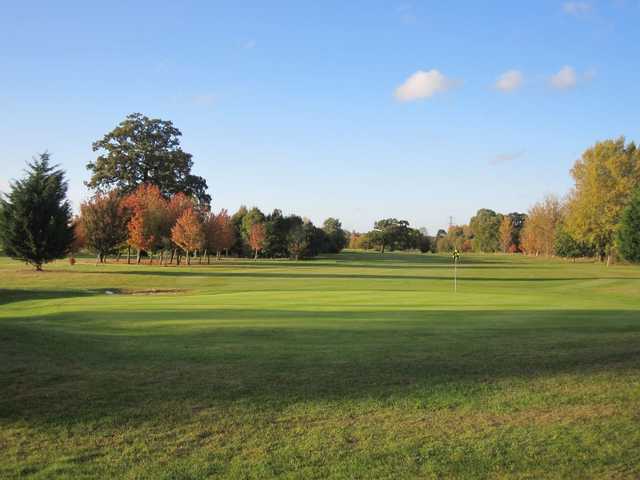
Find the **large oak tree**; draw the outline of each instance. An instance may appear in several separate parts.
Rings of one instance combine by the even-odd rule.
[[[93,150],[100,153],[96,160],[86,166],[92,173],[91,179],[87,182],[88,187],[100,190],[109,190],[115,188],[125,194],[132,193],[140,184],[152,184],[158,187],[165,198],[180,192],[197,198],[199,202],[209,205],[211,198],[207,193],[207,185],[205,179],[190,173],[193,165],[192,155],[182,150],[180,143],[181,132],[169,121],[150,118],[139,113],[129,115],[115,128],[93,144]]]

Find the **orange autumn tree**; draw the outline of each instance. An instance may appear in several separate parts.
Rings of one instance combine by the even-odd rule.
[[[131,219],[128,225],[128,244],[137,249],[137,263],[140,263],[141,251],[149,252],[152,261],[154,252],[162,246],[162,234],[168,218],[167,209],[167,203],[156,185],[145,184],[137,188],[135,192],[124,199],[124,206],[131,212]]]
[[[264,223],[255,223],[250,227],[249,238],[249,244],[254,251],[254,259],[258,259],[258,254],[262,249],[265,241],[266,235],[266,231]]]
[[[171,238],[173,242],[186,252],[187,264],[190,264],[190,256],[191,252],[198,250],[204,245],[205,237],[202,223],[192,207],[183,212],[172,229],[171,234]]]
[[[215,252],[219,261],[221,251],[225,250],[231,247],[235,240],[235,234],[231,219],[226,209],[222,209],[217,215],[213,213],[209,213],[205,218],[203,225],[205,237],[205,241],[204,246],[205,250],[204,254],[207,258],[209,264],[209,252]]]
[[[512,239],[513,237],[513,222],[510,216],[505,215],[502,220],[500,225],[499,232],[500,243],[502,251],[506,253],[510,252],[513,245]]]
[[[177,193],[169,199],[167,207],[167,221],[163,233],[163,242],[167,248],[171,250],[171,255],[169,263],[172,263],[174,258],[178,252],[176,251],[181,247],[172,241],[172,230],[178,220],[186,210],[195,208],[195,202],[193,198],[183,193]]]

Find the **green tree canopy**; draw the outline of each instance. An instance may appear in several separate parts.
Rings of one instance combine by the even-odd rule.
[[[632,262],[640,262],[640,189],[637,189],[628,206],[623,211],[618,233],[618,239],[619,251],[623,258]]]
[[[207,193],[207,185],[204,178],[191,174],[193,163],[191,154],[184,152],[180,146],[180,138],[182,134],[170,121],[149,118],[139,113],[129,114],[117,127],[93,144],[93,150],[100,153],[96,160],[87,164],[87,168],[92,172],[91,179],[87,183],[88,187],[104,191],[115,188],[124,194],[132,193],[139,185],[149,183],[157,186],[165,197],[181,192],[198,199],[200,203],[208,205],[212,199]]]
[[[500,226],[503,216],[490,209],[479,209],[475,216],[471,218],[469,225],[474,237],[474,245],[476,250],[484,252],[494,252],[500,250]]]
[[[409,234],[409,222],[405,220],[398,220],[394,218],[387,218],[375,222],[374,227],[374,231],[369,234],[373,242],[380,246],[380,252],[383,253],[387,247],[391,250],[393,250],[400,244],[406,244]]]
[[[35,266],[36,270],[42,270],[42,265],[55,259],[64,257],[70,250],[74,238],[70,203],[66,200],[67,184],[64,178],[64,172],[50,165],[50,154],[43,153],[29,165],[29,169],[25,178],[14,183],[5,199],[0,199],[0,240],[7,255]]]
[[[327,247],[327,253],[339,253],[347,244],[347,234],[342,228],[340,220],[330,217],[324,221],[322,229],[326,235]]]

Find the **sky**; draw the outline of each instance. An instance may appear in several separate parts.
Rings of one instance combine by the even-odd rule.
[[[300,214],[319,224],[328,216],[338,217],[349,230],[367,231],[378,218],[395,217],[434,233],[452,222],[463,224],[481,207],[503,212],[524,211],[547,194],[565,195],[571,188],[570,168],[582,152],[597,141],[624,135],[629,140],[640,141],[640,60],[640,0],[515,1],[365,1],[89,2],[26,2],[3,2],[0,17],[0,191],[6,191],[11,180],[21,177],[27,161],[46,149],[67,172],[70,198],[75,208],[91,194],[82,184],[90,177],[85,165],[96,158],[90,146],[133,111],[171,121],[183,132],[182,147],[194,157],[194,173],[207,179],[215,209],[236,210],[240,205]]]

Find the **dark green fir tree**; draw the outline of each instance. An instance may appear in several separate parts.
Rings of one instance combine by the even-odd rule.
[[[64,172],[55,166],[50,166],[50,155],[44,152],[30,164],[24,178],[12,184],[8,195],[0,200],[0,242],[8,256],[25,262],[34,266],[38,271],[42,270],[42,265],[56,259],[64,257],[69,251],[74,238],[72,224],[71,206],[66,198],[67,184],[64,178]]]

